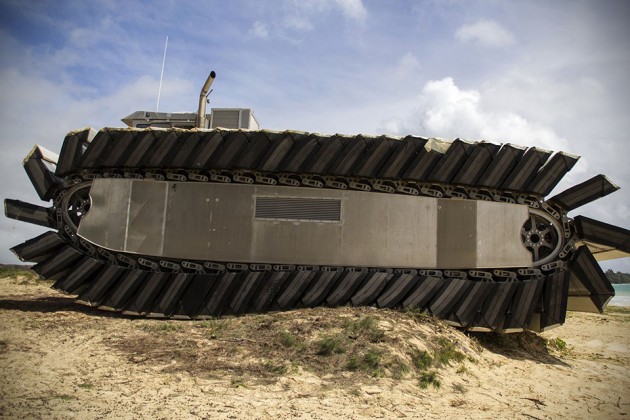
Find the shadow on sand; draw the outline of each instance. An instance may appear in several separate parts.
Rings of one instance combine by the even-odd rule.
[[[540,363],[563,366],[570,366],[550,352],[549,341],[545,338],[531,331],[526,331],[518,333],[503,334],[493,333],[468,333],[466,334],[486,350],[493,353],[501,355],[514,360],[529,360]]]
[[[482,348],[493,353],[502,355],[508,358],[516,360],[530,360],[538,363],[567,366],[569,365],[550,353],[547,340],[533,332],[523,332],[508,334],[486,333],[466,333],[468,337]],[[142,317],[101,310],[75,302],[75,298],[71,296],[60,296],[34,297],[30,298],[26,296],[20,299],[0,299],[0,310],[40,313],[73,312],[101,318],[134,319],[142,319]],[[167,320],[158,318],[152,320],[158,322]]]
[[[43,313],[66,312],[71,312],[80,313],[92,316],[127,319],[137,319],[137,316],[124,315],[118,312],[113,312],[100,310],[95,307],[80,304],[76,302],[74,297],[68,296],[51,296],[47,297],[34,297],[30,299],[26,298],[20,299],[14,299],[0,298],[0,310]]]

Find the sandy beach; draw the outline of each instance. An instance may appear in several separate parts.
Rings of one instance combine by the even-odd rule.
[[[275,419],[296,418],[317,419],[338,418],[581,418],[586,419],[627,418],[630,412],[630,310],[612,307],[603,315],[569,313],[566,324],[542,334],[525,333],[502,336],[491,334],[467,334],[425,315],[412,312],[380,311],[368,308],[322,308],[208,321],[170,321],[130,318],[75,304],[72,298],[49,289],[50,284],[24,275],[0,278],[0,416],[8,418],[236,418]]]

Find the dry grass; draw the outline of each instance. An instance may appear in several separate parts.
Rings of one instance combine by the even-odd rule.
[[[169,372],[185,371],[200,376],[218,376],[227,373],[238,382],[243,380],[269,382],[279,377],[307,370],[319,376],[327,375],[349,385],[356,381],[355,377],[372,378],[413,379],[426,374],[430,367],[435,374],[453,363],[465,363],[464,352],[475,353],[471,348],[464,348],[451,338],[455,330],[428,316],[386,310],[377,312],[369,308],[315,308],[279,313],[243,316],[201,321],[141,320],[132,321],[137,333],[114,340],[109,343],[133,361],[161,365]],[[439,383],[437,379],[431,384]]]

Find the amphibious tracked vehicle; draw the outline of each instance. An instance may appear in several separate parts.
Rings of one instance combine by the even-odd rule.
[[[215,75],[213,71],[200,93],[198,113],[136,112],[123,119],[129,128],[82,129],[68,133],[58,156],[36,145],[24,160],[24,167],[41,200],[51,203],[48,207],[5,199],[5,216],[53,229],[11,249],[22,260],[36,263],[33,268],[41,277],[55,280],[54,289],[78,296],[77,301],[107,310],[152,317],[197,318],[318,306],[369,305],[381,308],[420,308],[463,329],[505,332],[546,329],[563,323],[567,310],[601,312],[615,292],[596,260],[630,256],[630,231],[582,216],[568,217],[568,212],[618,189],[602,174],[549,198],[545,198],[579,159],[569,154],[513,145],[416,137],[324,135],[306,132],[261,130],[249,109],[214,109],[206,115],[206,98]]]

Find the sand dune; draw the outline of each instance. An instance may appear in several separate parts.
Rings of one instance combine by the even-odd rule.
[[[623,418],[630,413],[630,312],[621,309],[602,315],[570,313],[565,325],[540,335],[526,333],[501,336],[490,334],[466,334],[422,314],[347,308],[323,308],[209,321],[169,321],[138,319],[112,315],[74,304],[71,298],[50,290],[48,285],[26,276],[0,278],[0,416],[15,418],[310,418],[314,419],[333,418]]]

